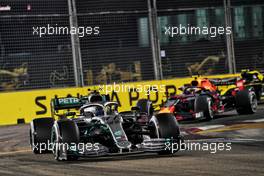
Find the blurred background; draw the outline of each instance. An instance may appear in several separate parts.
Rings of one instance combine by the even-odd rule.
[[[191,76],[198,73],[206,75],[215,74],[236,73],[243,69],[264,69],[264,0],[151,0],[44,0],[0,0],[0,91],[6,91],[81,86],[103,84],[109,84],[115,82],[128,82]],[[218,35],[213,38],[208,35],[184,35],[173,37],[165,35],[164,26],[179,26],[180,24],[184,26],[211,27],[232,27],[232,35]],[[45,35],[41,37],[33,34],[33,27],[51,26],[74,27],[99,26],[100,34],[81,37],[77,35]]]

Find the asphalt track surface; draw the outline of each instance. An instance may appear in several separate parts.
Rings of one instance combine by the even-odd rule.
[[[152,175],[209,175],[260,175],[264,176],[264,107],[262,104],[256,114],[248,116],[238,116],[235,112],[231,112],[217,118],[209,122],[201,121],[194,121],[181,123],[181,127],[186,141],[191,142],[206,142],[210,144],[214,142],[230,142],[232,147],[231,150],[219,151],[212,153],[212,151],[190,150],[181,151],[172,156],[160,156],[156,154],[144,154],[124,156],[95,158],[83,158],[78,161],[68,162],[58,162],[54,160],[52,154],[40,155],[35,155],[31,153],[28,142],[28,135],[29,125],[8,126],[0,127],[0,175],[22,175],[54,175],[58,176],[67,175],[94,175],[112,175],[116,176],[120,175],[124,176],[137,175],[143,176]]]

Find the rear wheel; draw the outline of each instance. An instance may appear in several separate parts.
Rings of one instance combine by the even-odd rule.
[[[154,109],[153,111],[152,102],[150,100],[146,99],[142,99],[138,100],[136,107],[137,106],[139,108],[139,112],[141,113],[145,113],[149,116],[152,116]]]
[[[72,148],[74,148],[78,150],[77,146],[78,146],[80,140],[79,131],[77,124],[73,121],[68,119],[66,120],[57,121],[52,130],[52,141],[54,145],[53,152],[55,159],[59,161],[64,160],[70,161],[71,160],[77,160],[78,158],[78,151],[71,151],[70,148],[72,145],[76,145]]]
[[[238,113],[239,114],[243,115],[244,114],[252,114],[256,112],[257,110],[257,105],[258,105],[257,101],[257,97],[254,91],[244,90],[237,92],[237,93],[235,97],[236,103],[236,109]]]
[[[49,148],[48,146],[51,139],[51,133],[52,127],[54,123],[54,119],[52,118],[37,118],[39,119],[34,119],[30,124],[30,143],[33,153],[38,154],[45,153],[49,152]]]
[[[257,100],[260,101],[261,99],[262,94],[263,90],[263,86],[261,85],[253,85],[254,92],[255,92]],[[249,87],[245,87],[250,90],[250,88],[252,88],[251,86],[247,86]]]

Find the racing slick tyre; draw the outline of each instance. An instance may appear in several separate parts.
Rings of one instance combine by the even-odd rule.
[[[51,139],[51,133],[52,127],[54,123],[54,119],[52,118],[37,118],[39,119],[34,119],[30,124],[30,143],[33,153],[38,154],[46,153],[49,152],[48,148],[49,142]]]
[[[262,86],[258,86],[254,87],[256,95],[258,102],[262,101],[261,100],[262,95],[263,93],[264,87],[261,85]]]
[[[235,97],[236,107],[237,112],[241,115],[246,114],[252,114],[256,112],[257,110],[258,103],[257,101],[257,97],[254,91],[247,90],[243,90],[238,92],[237,93]]]
[[[261,99],[262,92],[263,91],[259,90],[255,92],[257,100],[258,101],[262,100]]]
[[[152,102],[150,100],[146,99],[142,99],[138,100],[136,107],[137,106],[139,109],[140,113],[147,113],[148,116],[152,116],[154,110],[152,104]]]
[[[171,154],[175,153],[179,150],[180,142],[182,139],[180,135],[180,131],[178,123],[175,117],[172,113],[160,113],[155,116],[155,120],[150,122],[153,128],[150,131],[151,135],[149,136],[152,138],[162,138],[171,141],[171,144],[176,142],[178,145],[177,144],[177,149],[172,151],[170,150],[163,150],[158,152],[158,154]]]
[[[69,151],[69,149],[74,143],[75,147],[73,148],[77,148],[78,145],[80,140],[79,129],[77,125],[74,121],[67,119],[56,121],[52,129],[52,141],[54,145],[53,148],[53,153],[56,160],[60,161],[64,160],[69,161],[77,160],[78,158],[78,154],[73,151]]]
[[[261,85],[253,85],[245,87],[248,89],[253,88],[254,91],[256,95],[256,97],[258,101],[258,102],[262,100],[261,99],[263,91],[263,86]]]
[[[203,112],[203,114],[206,120],[212,120],[214,117],[214,113],[212,107],[213,101],[212,103],[212,98],[209,96],[205,95],[201,95],[196,98],[194,108],[195,106],[195,112]]]

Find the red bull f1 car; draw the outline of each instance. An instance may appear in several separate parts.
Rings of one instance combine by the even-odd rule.
[[[163,105],[160,110],[160,112],[169,112],[173,113],[178,121],[190,119],[205,119],[209,120],[214,119],[215,115],[220,114],[227,111],[236,110],[238,114],[252,114],[256,112],[258,103],[256,94],[253,87],[243,85],[246,82],[242,79],[234,78],[221,79],[217,79],[197,78],[191,82],[192,83],[179,88],[183,92],[182,94],[169,97]],[[223,93],[219,88],[221,86],[228,86],[232,86]]]

